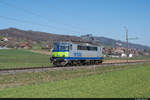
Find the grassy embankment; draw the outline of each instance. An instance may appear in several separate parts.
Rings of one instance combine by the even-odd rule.
[[[0,69],[5,68],[11,68],[26,67],[38,67],[45,66],[49,66],[51,65],[49,60],[50,56],[45,54],[35,53],[30,51],[24,50],[19,50],[11,49],[9,50],[0,50]]]
[[[66,97],[105,97],[119,97],[124,98],[129,97],[133,98],[140,97],[150,98],[150,89],[149,85],[150,81],[150,64],[148,63],[146,64],[130,65],[120,66],[104,67],[100,67],[95,69],[80,69],[74,70],[56,71],[52,71],[33,73],[23,73],[11,75],[1,75],[0,78],[0,97]]]

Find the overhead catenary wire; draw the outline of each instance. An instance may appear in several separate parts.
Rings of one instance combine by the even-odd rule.
[[[20,7],[13,4],[12,3],[8,3],[1,0],[0,2],[0,4],[3,4],[6,5],[10,7],[10,6],[18,10],[21,10],[25,12],[38,17],[43,18],[45,20],[49,22],[55,22],[48,19],[47,18],[36,12],[36,13],[31,11],[32,11],[26,8]],[[83,31],[83,29],[82,29],[82,32],[81,31],[78,31],[77,30],[73,28],[74,26],[72,27],[72,25],[69,25],[69,24],[63,24],[63,23],[61,23],[63,26],[69,26],[69,27],[72,27],[72,29],[69,28],[70,29],[66,28],[66,29],[65,28],[60,28],[60,29],[64,29],[74,33],[74,34],[77,34],[77,33],[81,35],[83,35],[83,34],[91,34],[91,33],[95,33],[95,32],[89,32],[88,33]],[[51,27],[54,27],[51,25]],[[56,21],[55,23],[57,23]],[[99,31],[98,33],[100,33]],[[76,28],[79,29],[79,28]],[[60,24],[60,23],[59,24]],[[76,27],[76,26],[75,26]],[[56,28],[56,27],[55,28]],[[73,29],[73,30],[72,29]],[[87,30],[87,29],[86,29]]]
[[[0,1],[0,4],[3,4],[6,5],[10,7],[10,6],[18,10],[23,10],[25,12],[38,17],[43,18],[45,20],[50,22],[53,22],[42,16],[41,16],[42,15],[31,11],[31,10],[28,10],[29,9],[23,8],[23,7],[19,7],[15,5],[3,1]],[[81,33],[81,32],[75,30],[71,30],[71,29],[65,29],[65,30],[69,30],[77,33]],[[71,27],[72,25],[69,25],[69,24],[63,24],[61,23],[63,26],[68,26]],[[51,25],[51,26],[53,26]],[[56,22],[55,22],[56,23]],[[60,23],[59,23],[60,24]],[[73,29],[73,28],[72,28]],[[79,29],[79,28],[78,28]]]
[[[44,16],[43,16],[40,14],[36,12],[36,13],[31,11],[30,9],[29,11],[29,9],[17,6],[11,3],[6,2],[3,0],[4,1],[0,0],[0,4],[3,4],[10,7],[14,8],[18,10],[21,10],[32,15],[39,17],[45,20],[46,21],[50,22],[54,22],[54,19],[53,21],[48,19]],[[68,28],[56,28],[56,27],[49,24],[47,25],[41,25],[47,27],[47,26],[54,27],[56,29],[61,29],[62,30],[63,29],[69,31],[71,32],[69,33],[77,34],[77,33],[81,35],[82,33],[82,35],[86,33],[87,34],[95,33],[96,32],[88,32],[88,33],[83,31],[83,28],[81,33],[81,31],[76,31],[80,29],[81,28],[77,28],[77,30],[73,28],[77,26],[68,25],[70,24],[59,23],[61,25],[62,24],[63,26],[67,26],[72,27],[72,29]],[[98,32],[96,33],[101,33],[102,32]],[[56,21],[55,23],[57,23]],[[37,25],[39,25],[38,23]],[[86,28],[85,30],[87,30]],[[62,10],[61,11],[62,13]]]
[[[57,28],[59,27],[55,27],[50,25],[37,23],[38,22],[33,22],[26,20],[22,20],[14,18],[10,17],[12,18],[4,16],[2,16],[0,15],[0,19],[1,18],[14,21],[20,22],[23,23],[21,22],[26,23],[36,25],[45,27],[50,28],[51,27],[57,29],[59,29]],[[74,31],[70,31],[74,33],[75,34],[80,32]],[[59,28],[60,29],[65,30],[69,30],[64,28]]]

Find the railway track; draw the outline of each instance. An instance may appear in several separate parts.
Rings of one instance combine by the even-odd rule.
[[[43,67],[33,67],[19,68],[14,68],[4,69],[0,69],[0,75],[3,74],[13,74],[25,72],[39,72],[44,71],[48,71],[52,70],[50,71],[61,70],[72,70],[82,68],[91,68],[95,67],[94,68],[98,67],[111,66],[115,65],[116,66],[131,64],[136,64],[150,62],[150,60],[131,60],[133,61],[129,61],[128,63],[125,61],[119,61],[121,62],[117,61],[116,62],[114,61],[107,61],[101,64],[97,65],[90,65],[74,66],[60,67],[49,66]]]

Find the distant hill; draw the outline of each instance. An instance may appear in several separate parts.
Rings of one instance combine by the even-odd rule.
[[[79,37],[66,35],[59,35],[50,33],[35,31],[30,31],[32,30],[27,31],[14,28],[10,28],[6,29],[0,30],[0,34],[5,35],[3,36],[8,35],[8,37],[10,37],[14,38],[18,40],[30,40],[39,42],[43,41],[54,40],[81,40]]]
[[[124,42],[120,40],[110,39],[112,38],[100,37],[92,36],[92,34],[86,34],[88,35],[84,35],[80,36],[82,37],[82,39],[94,41],[98,42],[102,45],[106,47],[113,47],[111,48],[120,47],[125,47],[126,49],[127,45],[126,42]],[[137,44],[132,43],[128,43],[129,48],[141,50],[147,49],[145,50],[150,50],[150,47],[148,46]]]
[[[81,37],[66,35],[61,35],[49,33],[44,32],[34,31],[29,30],[27,31],[14,28],[10,28],[6,29],[0,30],[0,36],[5,36],[10,37],[16,40],[17,41],[27,41],[31,40],[32,41],[36,41],[38,43],[45,42],[56,41],[60,40],[71,41],[71,40],[84,42],[90,42],[92,41],[90,40],[81,38]],[[95,37],[94,35],[94,40],[91,42],[95,43],[98,43],[104,46],[113,47],[120,46],[118,45],[125,47],[126,47],[126,43],[119,40],[116,40],[104,37]],[[145,49],[150,50],[150,47],[141,45],[140,44],[136,44],[130,43],[129,46],[131,48],[141,49]]]
[[[102,44],[102,45],[114,47],[123,46],[121,47],[126,47],[126,42],[122,42],[122,41],[108,38],[104,37],[93,37],[98,41]],[[138,44],[130,43],[129,44],[129,48],[131,48],[143,50],[143,49],[150,50],[150,47],[148,46]]]

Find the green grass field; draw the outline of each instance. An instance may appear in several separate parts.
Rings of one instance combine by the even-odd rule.
[[[35,53],[25,50],[19,50],[12,49],[8,50],[0,50],[0,69],[5,68],[11,68],[26,67],[38,67],[45,66],[49,66],[51,65],[49,60],[50,56],[48,55],[41,54],[37,53]]]
[[[149,85],[150,81],[150,63],[145,63],[147,64],[130,65],[120,66],[104,67],[100,67],[95,69],[82,69],[74,70],[56,71],[52,71],[33,73],[24,73],[12,75],[1,75],[0,78],[0,97],[52,97],[58,97],[65,98],[69,97],[74,98],[80,97],[93,98],[98,97],[103,98],[107,97],[118,98],[149,98],[150,96],[150,89]]]
[[[50,55],[43,54],[37,53],[27,50],[19,49],[21,50],[12,49],[8,49],[10,50],[0,50],[0,69],[9,68],[15,68],[30,67],[37,67],[46,66],[50,66],[53,64],[51,64],[49,59],[50,57]],[[150,56],[144,56],[140,57],[132,58],[132,60],[141,59],[150,59]],[[105,60],[109,60],[116,59],[118,58],[105,58]]]

